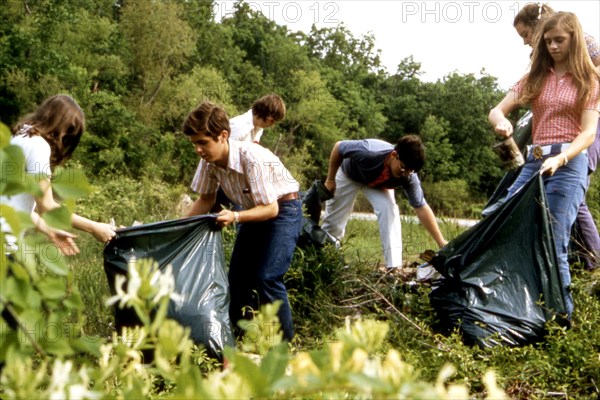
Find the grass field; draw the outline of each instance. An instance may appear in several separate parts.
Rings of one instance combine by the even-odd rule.
[[[404,279],[394,274],[384,274],[376,267],[383,261],[377,225],[374,221],[350,220],[341,249],[328,248],[321,252],[297,251],[291,268],[286,277],[297,335],[292,343],[292,352],[316,349],[335,339],[335,332],[343,327],[346,319],[368,318],[388,322],[390,327],[386,347],[399,351],[404,361],[415,367],[423,379],[433,382],[444,365],[451,364],[458,368],[453,382],[466,384],[479,398],[483,397],[483,386],[479,378],[491,368],[497,372],[499,382],[511,398],[545,399],[554,396],[561,398],[597,398],[600,375],[600,294],[600,272],[591,273],[582,270],[579,265],[573,265],[573,290],[575,302],[574,327],[567,331],[550,325],[550,335],[546,343],[519,348],[499,347],[487,350],[465,346],[457,333],[447,337],[440,336],[433,328],[436,318],[428,298],[430,288],[426,286],[408,286]],[[103,305],[109,294],[107,279],[103,269],[102,246],[86,236],[81,236],[79,242],[83,252],[69,261],[85,305],[85,336],[105,338],[113,334],[113,311]],[[435,249],[435,244],[420,224],[402,223],[406,263],[419,262],[419,253],[429,249]],[[442,222],[441,228],[448,240],[466,230],[454,224]],[[226,255],[230,251],[233,231],[225,231],[223,236]]]

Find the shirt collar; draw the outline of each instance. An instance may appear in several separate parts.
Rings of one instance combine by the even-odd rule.
[[[239,173],[243,173],[243,169],[241,163],[240,150],[242,142],[234,140],[229,140],[228,143],[229,143],[228,168]]]
[[[549,72],[556,76],[558,76],[554,68],[555,67],[549,67]],[[566,71],[563,76],[563,77],[567,76],[571,74],[570,71]]]

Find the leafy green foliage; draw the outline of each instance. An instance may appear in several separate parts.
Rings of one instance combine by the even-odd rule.
[[[344,26],[328,29],[314,29],[308,34],[289,32],[239,1],[233,13],[217,23],[212,2],[198,0],[116,1],[108,0],[42,1],[8,1],[0,9],[0,120],[12,124],[51,94],[70,92],[86,111],[87,131],[67,171],[81,165],[98,191],[75,203],[74,199],[89,189],[79,175],[72,181],[55,182],[67,206],[46,218],[55,226],[66,226],[70,210],[81,211],[94,219],[128,225],[135,220],[149,222],[182,215],[174,206],[190,182],[198,160],[187,140],[177,133],[185,114],[204,97],[224,105],[231,116],[248,109],[255,99],[270,91],[281,94],[289,107],[286,119],[264,135],[264,145],[274,150],[304,186],[325,174],[330,148],[338,139],[377,137],[393,142],[404,133],[421,134],[427,144],[429,161],[423,173],[428,201],[437,211],[456,216],[478,215],[478,204],[489,195],[502,174],[491,148],[494,136],[486,120],[487,110],[503,96],[493,77],[452,74],[437,82],[421,82],[421,63],[408,56],[391,75],[382,69],[373,36],[355,37]],[[138,331],[111,332],[111,316],[101,301],[109,294],[102,271],[101,245],[86,237],[77,238],[83,253],[66,262],[41,234],[28,234],[19,244],[23,251],[0,263],[1,308],[18,322],[16,330],[1,321],[0,361],[6,362],[0,378],[4,398],[70,397],[136,398],[175,395],[181,397],[399,397],[409,392],[416,397],[449,395],[447,362],[456,366],[453,382],[481,396],[492,395],[494,384],[484,384],[489,368],[497,370],[499,382],[513,398],[543,398],[555,393],[578,398],[593,398],[598,392],[599,294],[597,274],[575,273],[573,286],[576,307],[573,330],[553,329],[545,346],[514,349],[498,348],[485,352],[463,346],[458,335],[440,338],[430,328],[435,320],[427,301],[427,289],[408,286],[399,277],[375,272],[380,256],[377,229],[366,224],[351,228],[343,249],[298,252],[286,277],[298,332],[290,355],[283,344],[265,345],[259,352],[265,356],[253,366],[237,352],[235,374],[208,373],[217,366],[186,340],[186,332],[168,319]],[[8,159],[17,167],[23,159],[8,145],[9,129],[0,124],[3,169],[0,184],[0,193],[37,192],[35,178],[23,176],[18,169],[4,168]],[[17,236],[33,228],[30,217],[3,206],[2,215]],[[404,224],[411,262],[422,250],[433,246],[428,237]],[[600,217],[599,177],[594,174],[587,199],[595,217]],[[148,368],[142,366],[141,350],[157,351],[157,363]],[[355,331],[345,317],[358,321],[373,337]],[[448,238],[459,228],[442,227]],[[236,232],[225,230],[228,247]],[[387,320],[387,327],[362,320]],[[270,317],[268,309],[257,319]],[[7,238],[0,229],[3,246]],[[294,379],[286,374],[293,367]]]
[[[183,212],[176,208],[180,195],[185,191],[180,187],[172,187],[162,183],[143,179],[137,180],[123,176],[110,179],[104,182],[97,182],[98,189],[85,198],[80,199],[77,204],[77,209],[85,211],[85,215],[94,220],[109,221],[112,217],[118,225],[130,226],[134,221],[149,223],[183,216]]]
[[[231,13],[217,16],[214,1],[190,1],[112,2],[108,0],[80,0],[73,2],[43,1],[31,2],[22,7],[11,1],[1,12],[5,21],[0,52],[0,118],[11,124],[49,95],[62,91],[73,95],[86,111],[88,132],[75,156],[92,179],[124,174],[133,178],[146,177],[170,183],[188,185],[196,160],[192,150],[183,137],[176,134],[188,111],[204,98],[224,105],[231,117],[246,111],[257,98],[269,92],[279,93],[287,103],[286,119],[264,135],[264,143],[287,163],[297,164],[293,171],[303,184],[324,176],[331,148],[337,140],[377,137],[394,143],[403,134],[421,134],[428,145],[428,162],[423,173],[424,180],[435,182],[463,180],[477,203],[491,194],[502,174],[497,157],[491,149],[494,138],[486,118],[489,108],[502,97],[496,79],[482,72],[481,77],[452,73],[437,82],[421,82],[421,64],[410,56],[402,60],[392,75],[383,69],[373,35],[355,36],[342,24],[336,27],[314,28],[309,33],[291,32],[263,15],[246,2],[237,2]],[[439,210],[451,209],[461,198],[440,205]]]

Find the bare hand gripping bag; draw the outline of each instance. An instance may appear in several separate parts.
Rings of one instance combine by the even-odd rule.
[[[522,165],[518,166],[519,162],[515,164],[512,164],[510,169],[508,169],[490,197],[482,213],[484,217],[492,213],[494,209],[501,206],[507,193],[508,188],[512,185],[521,171]],[[527,156],[527,145],[531,144],[531,142],[533,115],[531,111],[527,111],[517,122],[513,133],[511,136],[513,142],[517,147],[521,154],[520,159],[524,160]],[[517,151],[514,149],[513,153]]]
[[[489,348],[498,345],[519,346],[542,341],[546,333],[546,323],[553,319],[562,325],[567,326],[564,288],[562,287],[542,177],[537,174],[514,196],[477,224],[447,244],[430,262],[444,276],[441,282],[429,295],[430,301],[438,316],[442,330],[450,332],[457,327],[460,331],[466,344]]]
[[[158,263],[161,270],[170,264],[175,278],[175,291],[182,296],[182,301],[169,303],[168,316],[176,320],[182,325],[191,328],[191,339],[198,344],[202,344],[206,347],[208,354],[218,359],[222,359],[222,350],[227,346],[235,346],[234,338],[228,311],[229,307],[228,281],[223,250],[221,231],[216,225],[214,215],[203,215],[130,227],[118,230],[116,237],[104,248],[104,267],[111,292],[115,295],[115,278],[117,274],[127,275],[128,262],[132,259],[153,259]],[[118,331],[122,326],[133,326],[140,323],[133,310],[115,306],[115,320]]]

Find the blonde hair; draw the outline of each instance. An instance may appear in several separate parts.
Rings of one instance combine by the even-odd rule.
[[[554,67],[554,62],[548,50],[544,35],[550,30],[559,27],[570,35],[570,47],[567,61],[569,70],[573,77],[574,84],[577,88],[577,106],[582,109],[592,93],[592,88],[598,89],[598,85],[590,85],[594,80],[599,81],[600,75],[591,60],[588,53],[584,34],[578,19],[575,14],[568,12],[558,12],[545,19],[534,47],[530,71],[525,80],[519,101],[523,103],[529,103],[540,95],[549,68]]]

